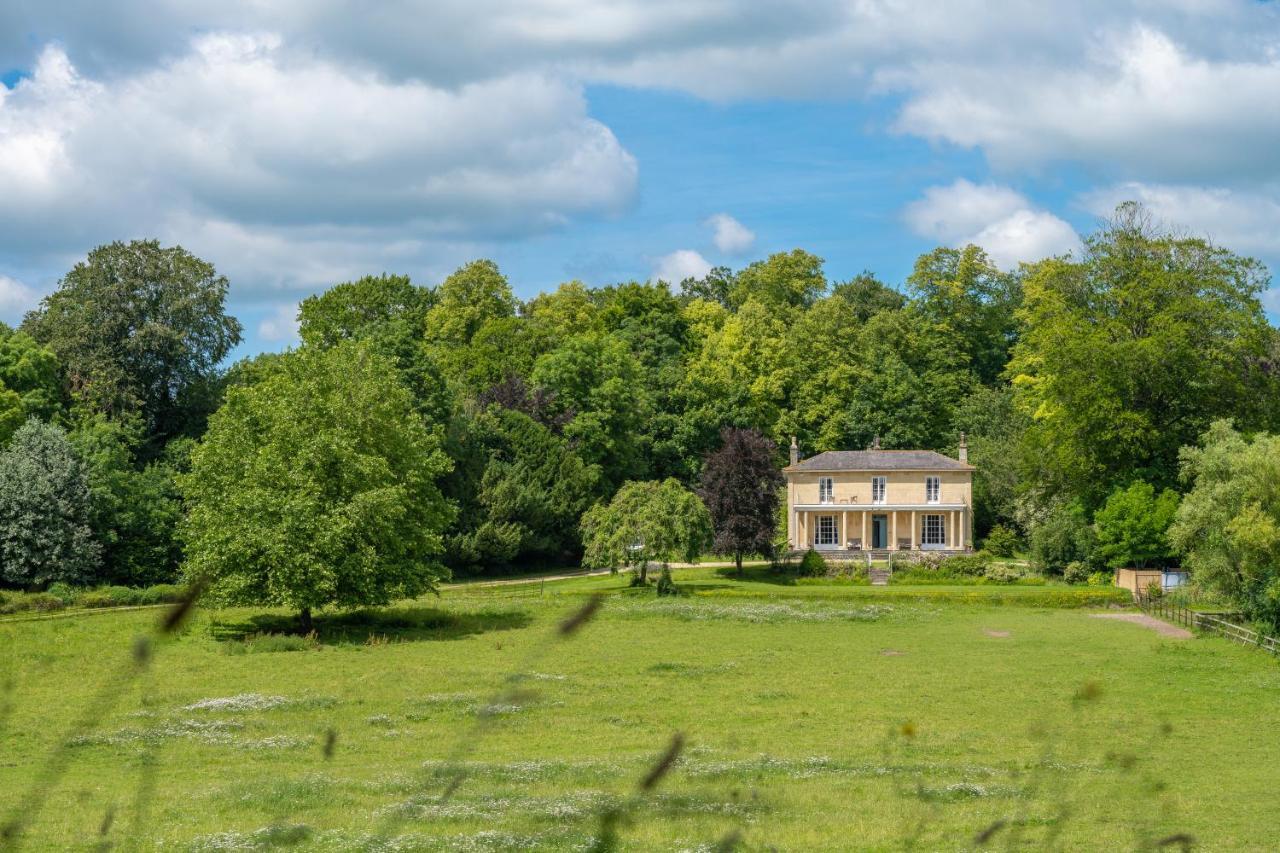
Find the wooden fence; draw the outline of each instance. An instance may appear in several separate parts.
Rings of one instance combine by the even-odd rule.
[[[1273,654],[1280,654],[1280,640],[1249,629],[1227,620],[1224,616],[1229,614],[1211,614],[1198,612],[1160,596],[1141,594],[1134,597],[1141,610],[1176,624],[1217,634],[1242,645],[1260,648]]]

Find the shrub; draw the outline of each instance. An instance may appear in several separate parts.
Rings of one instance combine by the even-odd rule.
[[[29,611],[45,612],[63,610],[66,605],[60,598],[47,592],[35,593],[28,593],[14,592],[0,595],[0,614],[11,614]]]
[[[1163,595],[1163,587],[1160,581],[1154,580],[1145,587],[1145,594],[1151,598],[1161,598]]]
[[[1021,572],[1014,568],[1005,564],[992,563],[983,571],[983,576],[986,580],[997,583],[1014,583],[1021,579]]]
[[[988,535],[982,549],[996,557],[1013,557],[1020,543],[1016,533],[1003,525],[994,525]]]
[[[178,602],[183,596],[183,587],[171,584],[159,584],[144,588],[133,588],[121,586],[105,586],[79,592],[75,595],[73,602],[76,606],[91,608],[149,605]]]
[[[827,567],[826,562],[822,555],[814,549],[811,549],[806,552],[799,565],[798,574],[804,577],[821,577],[827,575]]]
[[[938,569],[958,576],[980,576],[985,574],[992,565],[991,555],[985,552],[978,552],[970,555],[958,555],[945,558],[938,564]]]
[[[1089,563],[1094,556],[1095,538],[1092,526],[1088,524],[1083,508],[1077,503],[1059,505],[1053,508],[1041,522],[1032,528],[1029,537],[1029,550],[1032,564],[1041,572],[1057,574],[1063,572],[1067,564],[1076,561]]]
[[[1096,587],[1103,586],[1113,586],[1115,580],[1114,573],[1107,571],[1098,571],[1090,574],[1087,579],[1087,585]]]
[[[72,604],[79,591],[64,582],[55,582],[48,587],[47,593],[60,599],[66,605]]]
[[[629,581],[629,587],[633,588],[642,587],[647,587],[648,583],[647,579],[640,571],[632,571]]]
[[[1075,560],[1067,564],[1063,569],[1063,578],[1066,583],[1073,584],[1081,584],[1086,582],[1090,575],[1090,567],[1083,561]]]
[[[175,603],[184,599],[185,589],[182,585],[170,584],[157,584],[136,591],[136,603],[144,605],[171,603]]]
[[[664,567],[660,575],[656,585],[656,591],[658,596],[676,596],[680,594],[680,589],[676,584],[673,579],[669,568]]]

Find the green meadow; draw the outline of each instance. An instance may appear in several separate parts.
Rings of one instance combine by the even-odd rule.
[[[0,714],[0,819],[26,819],[21,840],[28,849],[329,850],[718,849],[766,850],[905,849],[1180,849],[1272,849],[1280,847],[1280,808],[1273,789],[1280,755],[1280,669],[1270,656],[1213,638],[1171,639],[1139,625],[1094,617],[1116,606],[1113,590],[1063,587],[868,587],[837,583],[777,583],[759,570],[740,580],[725,570],[702,568],[675,572],[687,595],[662,599],[609,576],[502,586],[454,586],[435,597],[356,614],[323,614],[312,638],[288,635],[289,614],[261,609],[200,609],[178,636],[160,642],[144,669],[132,662],[135,638],[152,630],[162,610],[132,610],[0,623],[4,704]],[[596,592],[606,595],[595,616],[567,637],[557,627]],[[677,732],[684,742],[666,773],[652,771]]]

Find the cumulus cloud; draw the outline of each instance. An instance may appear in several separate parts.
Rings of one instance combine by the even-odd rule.
[[[713,229],[713,241],[717,249],[724,254],[737,255],[747,252],[754,244],[757,235],[735,218],[725,213],[718,213],[708,218],[708,223]]]
[[[410,233],[417,240],[499,238],[531,234],[560,226],[574,217],[615,213],[629,204],[636,185],[637,164],[606,127],[589,117],[578,86],[546,74],[522,74],[446,89],[415,81],[393,81],[363,67],[342,65],[288,49],[278,36],[213,34],[199,37],[177,58],[134,74],[94,80],[79,73],[62,47],[46,47],[30,76],[0,99],[0,246],[58,250],[116,237],[123,232],[164,233],[170,219],[191,218],[230,222],[283,241],[297,227],[349,229],[362,240],[392,244]]]
[[[1280,6],[1243,0],[1088,0],[1046,8],[1040,0],[871,0],[773,4],[734,0],[477,0],[464,4],[387,0],[375,15],[355,0],[188,0],[119,0],[107,16],[90,0],[0,4],[0,66],[32,72],[12,92],[0,87],[0,254],[32,270],[106,240],[132,235],[167,236],[193,249],[225,247],[231,254],[210,258],[235,276],[236,288],[293,289],[410,259],[414,270],[445,269],[471,246],[518,238],[625,210],[636,192],[637,164],[608,128],[589,116],[581,87],[601,82],[684,92],[709,100],[890,96],[898,132],[977,150],[1001,173],[1071,164],[1108,185],[1132,180],[1147,188],[1197,187],[1215,214],[1216,235],[1266,242],[1247,217],[1270,212],[1280,168],[1280,111],[1267,108],[1280,90]],[[1065,222],[995,187],[950,201],[912,226],[949,244],[974,238],[1005,260],[1075,245]],[[717,250],[730,255],[746,240],[713,225]],[[1168,217],[1175,222],[1208,215],[1186,209]]]
[[[702,278],[712,269],[712,265],[697,251],[689,249],[680,249],[659,258],[654,268],[653,279],[665,281],[672,284],[677,284],[687,278]]]
[[[297,317],[298,309],[297,303],[282,303],[273,306],[269,315],[260,321],[257,328],[258,337],[264,341],[272,343],[291,343],[297,341],[299,325]]]
[[[27,311],[36,307],[40,297],[36,290],[15,279],[0,274],[0,319],[15,322]]]
[[[973,244],[981,246],[998,266],[1011,269],[1019,263],[1079,250],[1079,237],[1068,223],[1047,211],[1035,209],[1025,197],[1010,188],[992,184],[977,184],[961,179],[949,185],[929,188],[921,199],[908,205],[904,212],[904,220],[915,233],[954,246]]]
[[[1238,252],[1255,254],[1271,261],[1280,261],[1280,186],[1238,190],[1219,187],[1155,184],[1125,182],[1083,194],[1080,201],[1091,212],[1103,218],[1111,215],[1117,205],[1125,201],[1140,201],[1159,221],[1182,227]]]
[[[1152,177],[1233,179],[1276,172],[1280,167],[1280,110],[1259,108],[1280,92],[1280,52],[1274,48],[1253,56],[1216,60],[1194,55],[1160,30],[1142,25],[1089,43],[1080,63],[1033,62],[1016,69],[997,63],[952,64],[923,62],[899,79],[913,90],[895,126],[901,131],[980,149],[1000,168],[1014,168],[1056,161],[1082,162],[1106,171],[1116,169]]]

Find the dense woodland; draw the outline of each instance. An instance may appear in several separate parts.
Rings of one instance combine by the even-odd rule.
[[[1268,434],[1280,430],[1280,339],[1258,301],[1269,282],[1266,267],[1225,248],[1155,226],[1140,207],[1126,205],[1085,240],[1084,253],[1000,271],[978,247],[941,248],[920,257],[900,286],[867,274],[831,282],[820,258],[799,249],[676,284],[629,282],[593,288],[574,281],[522,302],[495,263],[475,260],[433,287],[387,273],[336,285],[299,305],[301,346],[224,366],[242,328],[224,309],[228,283],[208,262],[154,242],[115,243],[92,251],[15,331],[0,326],[0,580],[33,589],[53,582],[149,584],[237,563],[270,562],[300,576],[329,571],[324,601],[353,603],[427,589],[444,571],[422,575],[421,564],[472,574],[581,559],[581,518],[631,481],[668,481],[705,492],[703,468],[727,435],[765,437],[779,467],[793,434],[806,454],[869,445],[955,452],[959,432],[967,432],[975,476],[977,535],[1024,546],[1042,570],[1076,575],[1113,565],[1181,560],[1250,602],[1280,601],[1280,507],[1265,482],[1241,482],[1278,459]],[[278,579],[258,574],[237,579],[239,597],[272,601]]]

